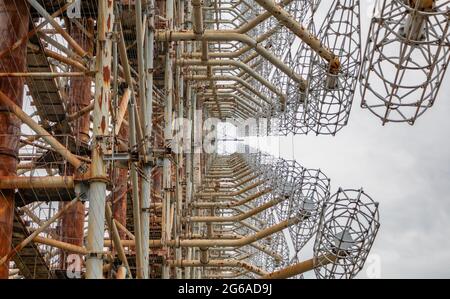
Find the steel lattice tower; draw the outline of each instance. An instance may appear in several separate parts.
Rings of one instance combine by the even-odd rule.
[[[304,134],[335,135],[348,124],[353,102],[357,101],[382,121],[414,123],[436,100],[449,60],[449,0],[381,0],[375,8],[367,38],[361,36],[360,0],[67,0],[0,0],[0,204],[0,278],[299,278],[309,270],[318,278],[354,278],[363,267],[379,229],[378,203],[361,189],[331,189],[330,179],[319,169],[307,168],[295,161],[275,157],[239,143],[237,153],[219,154],[217,148],[228,141],[239,142],[246,136]],[[241,128],[231,140],[219,139],[216,129],[219,122],[230,122]],[[314,245],[309,260],[301,260],[299,254],[309,241]]]

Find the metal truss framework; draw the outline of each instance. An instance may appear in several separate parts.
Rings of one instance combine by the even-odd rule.
[[[291,278],[311,270],[318,278],[352,278],[362,269],[379,227],[378,204],[361,190],[340,189],[332,195],[329,179],[319,169],[308,169],[293,161],[276,158],[254,150],[232,155],[221,155],[205,150],[208,131],[203,128],[203,120],[214,118],[244,124],[249,118],[266,119],[267,126],[256,129],[256,134],[335,134],[347,125],[356,88],[360,82],[363,107],[386,121],[413,123],[435,100],[449,60],[448,23],[448,0],[381,0],[381,10],[372,19],[365,53],[361,56],[360,0],[319,1],[315,0],[74,0],[0,0],[0,92],[0,278],[61,278],[66,277],[109,278]],[[299,253],[310,240],[315,244],[310,260],[299,260]],[[328,12],[316,31],[317,11]]]

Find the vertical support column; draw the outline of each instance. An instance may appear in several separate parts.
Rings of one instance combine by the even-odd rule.
[[[202,107],[199,103],[197,93],[193,91],[191,106],[192,104],[193,113],[192,117],[193,123],[193,133],[192,137],[193,141],[192,146],[191,153],[192,167],[191,165],[192,175],[193,187],[192,191],[194,195],[198,192],[201,184],[201,157],[203,150],[203,146],[202,142],[203,136],[203,112]],[[196,267],[192,267],[192,272],[191,274],[192,278],[196,279],[200,278],[200,274],[201,268]],[[200,233],[200,227],[201,223],[193,223],[193,233],[196,234]],[[193,250],[193,255],[195,259],[199,259],[199,249],[194,247]],[[194,209],[195,214],[192,216],[200,216],[203,211],[204,210]]]
[[[28,9],[24,0],[0,0],[0,53],[8,48],[27,34],[29,23]],[[6,108],[0,105],[0,176],[16,176],[19,139],[21,121],[12,113]],[[0,190],[0,256],[4,256],[8,254],[11,248],[14,213],[14,190]],[[22,72],[26,71],[26,43],[24,43],[13,51],[6,54],[0,60],[0,72]],[[11,99],[20,107],[22,107],[24,83],[24,78],[0,78],[0,90]],[[7,279],[9,262],[5,262],[0,267],[0,279]]]
[[[151,169],[149,165],[144,161],[141,160],[145,177],[140,178],[141,185],[140,196],[140,210],[139,208],[133,216],[141,218],[139,222],[141,227],[139,231],[142,235],[141,242],[141,250],[137,250],[136,253],[137,266],[136,273],[137,278],[148,278],[148,245],[145,248],[144,243],[148,243],[148,236],[145,237],[144,230],[149,230],[148,203],[150,199],[150,180],[148,174]],[[142,0],[135,0],[136,24],[136,33],[137,53],[138,71],[139,93],[139,102],[142,126],[144,127],[145,133],[145,156],[147,156],[149,148],[147,131],[149,124],[149,115],[147,115],[147,98],[146,94],[148,91],[146,88],[146,76],[144,56],[144,49],[142,46],[144,43],[144,32],[142,16]],[[145,250],[147,254],[143,254]]]
[[[183,187],[182,183],[184,166],[183,155],[184,155],[183,146],[185,140],[184,135],[185,131],[183,126],[184,122],[184,84],[181,67],[177,65],[176,70],[177,96],[177,100],[178,122],[181,122],[181,126],[179,126],[179,140],[184,142],[177,142],[176,163],[176,192],[175,225],[176,223],[175,232],[175,238],[178,238],[182,231],[182,225],[181,221],[182,217]],[[177,51],[176,55],[177,59],[181,59],[183,51],[184,42],[180,41],[177,45]],[[184,2],[181,2],[179,9],[179,18],[182,25],[184,22]],[[182,260],[182,248],[180,247],[175,249],[176,260]],[[176,279],[182,279],[182,267],[176,267]]]
[[[145,92],[146,93],[144,111],[144,125],[145,143],[147,156],[150,156],[152,149],[151,139],[153,127],[153,73],[154,47],[154,0],[150,0],[147,4],[149,9],[147,12],[148,28],[146,28],[144,54],[145,65],[144,65],[146,73]],[[149,249],[150,227],[150,213],[152,182],[152,167],[149,161],[143,161],[143,171],[146,178],[143,180],[141,193],[142,199],[142,211],[141,220],[143,239],[142,238],[143,258],[143,278],[149,278]]]
[[[189,142],[189,149],[186,154],[185,169],[186,193],[185,204],[183,208],[187,214],[191,214],[190,210],[192,199],[193,186],[192,185],[192,145],[193,139],[192,137],[193,109],[191,101],[192,93],[192,88],[190,84],[191,83],[187,83],[186,90],[186,102],[188,110],[188,115],[189,125],[190,129],[188,130],[189,136],[186,136],[186,138]],[[184,274],[184,279],[191,279],[191,267],[185,267]],[[192,247],[187,247],[187,255],[186,259],[191,261],[192,257]],[[190,224],[186,224],[185,229],[185,234],[190,234]]]
[[[163,186],[164,192],[163,196],[162,235],[162,243],[166,252],[166,257],[168,257],[169,249],[166,244],[171,238],[171,198],[172,188],[171,161],[169,157],[170,153],[166,153],[164,158],[163,171]],[[164,109],[164,114],[165,124],[164,131],[165,147],[171,148],[172,138],[172,115],[173,93],[173,87],[172,56],[172,42],[168,42],[165,60],[165,76],[164,80],[166,95],[166,101]],[[168,22],[168,30],[173,30],[174,26],[174,0],[166,0],[166,18]],[[166,279],[170,278],[170,268],[166,261],[163,264],[162,278]]]
[[[189,142],[189,149],[186,155],[185,171],[186,179],[186,194],[184,210],[189,214],[192,213],[190,209],[193,198],[193,167],[194,141],[194,120],[195,106],[193,100],[193,89],[191,83],[193,82],[186,82],[186,103],[188,110],[189,127],[188,134],[190,135],[185,137]],[[186,11],[185,20],[192,20],[192,1],[186,1]],[[192,278],[193,267],[185,267],[184,272],[184,278],[188,279]],[[193,248],[188,246],[186,255],[188,260],[192,260],[193,256]],[[193,49],[193,42],[189,40],[186,44],[186,52],[191,53]],[[192,232],[192,224],[186,224],[185,229],[185,234],[188,234]],[[190,30],[192,29],[192,22],[185,22],[185,29]]]
[[[194,105],[195,109],[194,118],[194,144],[193,165],[193,169],[194,177],[193,175],[194,185],[194,194],[198,192],[198,188],[200,187],[202,179],[201,172],[202,174],[202,165],[203,141],[203,109],[202,100],[198,100],[196,95],[194,92]]]
[[[61,241],[79,246],[83,246],[84,232],[85,205],[82,201],[76,203],[65,212],[61,218]],[[83,109],[89,105],[91,100],[91,78],[87,76],[82,77],[72,77],[70,82],[68,111],[70,115]],[[90,114],[86,113],[73,121],[72,125],[75,141],[78,145],[81,142],[87,143],[89,140]],[[94,45],[93,41],[88,38],[77,26],[70,24],[69,29],[70,35],[88,54],[93,55]],[[79,20],[90,34],[94,35],[94,20],[85,18]],[[60,263],[62,269],[66,269],[66,253],[62,251]],[[74,171],[74,167],[68,164],[67,175],[72,175]],[[63,202],[59,204],[61,210],[68,204]],[[82,186],[76,186],[74,190],[79,191]]]
[[[110,89],[112,53],[112,38],[114,19],[114,0],[99,0],[98,5],[97,34],[98,38],[96,56],[96,65],[95,88],[92,150],[91,165],[91,176],[89,194],[89,216],[88,225],[87,248],[91,253],[86,260],[86,277],[89,279],[96,279],[103,278],[102,268],[103,264],[103,258],[102,254],[104,243],[105,208],[106,190],[107,181],[106,164],[102,156],[105,149],[105,139],[108,135],[110,96]]]

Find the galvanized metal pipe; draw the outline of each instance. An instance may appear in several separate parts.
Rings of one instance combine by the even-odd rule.
[[[166,100],[164,108],[164,119],[165,123],[164,130],[164,138],[165,146],[171,145],[172,135],[172,115],[173,93],[173,83],[172,60],[172,45],[171,41],[167,40],[167,47],[165,58],[164,81],[164,85],[166,93]],[[165,245],[171,238],[171,221],[172,223],[171,214],[172,207],[171,198],[172,187],[171,180],[172,175],[171,172],[171,161],[167,155],[165,155],[163,163],[163,186],[164,190],[163,199],[163,204],[162,241]],[[166,0],[166,18],[168,21],[168,26],[169,30],[174,28],[174,0]],[[169,276],[169,265],[164,261],[163,266],[162,277],[167,279]],[[165,251],[168,252],[167,246]]]
[[[145,150],[149,156],[152,148],[151,139],[153,128],[152,124],[153,114],[153,78],[154,42],[154,12],[151,12],[147,17],[149,27],[145,29],[145,32],[144,63],[145,75],[145,106],[140,108],[144,110],[143,122],[144,120]],[[143,161],[143,170],[145,178],[142,179],[141,190],[141,208],[142,244],[143,266],[143,278],[149,278],[149,247],[148,242],[150,234],[150,228],[149,217],[151,204],[152,172],[152,167],[148,161]],[[151,0],[149,5],[154,8],[154,0]]]
[[[114,1],[110,0],[100,0],[98,3],[98,21],[97,25],[98,31],[96,66],[94,108],[92,156],[91,175],[89,190],[90,201],[89,208],[88,230],[87,241],[87,249],[93,253],[86,258],[86,278],[97,279],[103,278],[103,260],[101,255],[103,251],[105,216],[105,206],[107,177],[106,168],[106,163],[103,159],[103,154],[106,150],[105,145],[105,139],[109,133],[108,131],[111,85],[112,43],[112,38],[114,19]]]

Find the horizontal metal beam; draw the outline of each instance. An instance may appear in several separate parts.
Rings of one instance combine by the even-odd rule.
[[[307,81],[285,64],[278,58],[258,43],[252,38],[247,35],[233,32],[222,31],[206,32],[202,35],[198,35],[191,31],[183,31],[181,32],[165,30],[156,31],[155,38],[159,41],[200,41],[204,40],[209,41],[239,41],[251,47],[263,57],[279,69],[299,85],[300,90],[305,91],[307,86]]]
[[[44,176],[40,177],[10,176],[0,176],[0,189],[24,189],[43,188],[48,189],[63,188],[67,188],[71,189],[74,188],[74,180],[73,176]]]
[[[172,266],[179,267],[238,267],[243,268],[249,271],[262,276],[269,274],[264,270],[259,268],[247,262],[238,260],[210,260],[206,263],[202,263],[202,261],[198,260],[167,260],[168,264]]]

